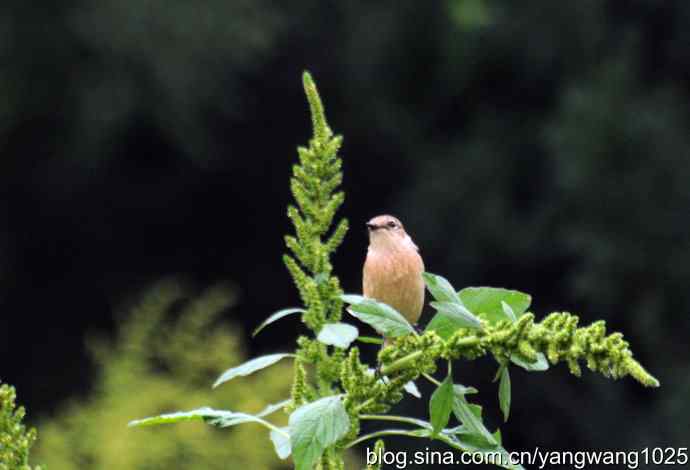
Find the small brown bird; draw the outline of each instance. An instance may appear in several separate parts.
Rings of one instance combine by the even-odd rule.
[[[405,231],[401,222],[395,217],[388,215],[379,215],[366,223],[369,234],[369,243],[367,255],[363,270],[363,296],[388,304],[399,312],[413,325],[417,322],[423,309],[425,290],[425,286],[422,276],[424,265],[416,245]]]

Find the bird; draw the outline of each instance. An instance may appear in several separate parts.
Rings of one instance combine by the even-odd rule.
[[[364,297],[388,304],[400,313],[414,326],[420,318],[423,309],[425,293],[425,285],[422,275],[424,271],[424,264],[418,248],[407,233],[399,219],[390,215],[380,215],[373,218],[366,223],[369,237],[369,244],[363,270],[362,283]],[[390,343],[384,338],[384,346]]]

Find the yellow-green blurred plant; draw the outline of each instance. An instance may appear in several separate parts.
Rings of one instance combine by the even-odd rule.
[[[51,470],[104,469],[112,470],[195,469],[208,470],[234,468],[261,469],[279,469],[287,467],[265,443],[265,435],[257,433],[256,424],[239,427],[228,433],[202,424],[179,427],[128,429],[126,425],[130,417],[154,413],[173,408],[186,408],[209,404],[232,409],[257,410],[289,394],[291,367],[286,364],[275,367],[270,372],[238,380],[235,388],[212,392],[209,383],[228,362],[243,362],[246,355],[241,339],[222,318],[234,302],[233,289],[221,283],[198,293],[176,280],[164,280],[145,292],[124,319],[116,340],[112,342],[101,339],[90,340],[89,346],[99,371],[98,378],[86,401],[78,400],[62,408],[56,416],[40,425],[41,435],[37,448],[39,458]]]
[[[29,456],[30,450],[36,439],[36,429],[27,429],[22,422],[25,415],[24,407],[16,407],[16,393],[14,387],[4,384],[0,384],[0,470],[41,470],[41,467],[30,467],[29,462]]]

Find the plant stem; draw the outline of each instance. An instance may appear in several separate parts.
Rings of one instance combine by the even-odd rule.
[[[427,438],[428,436],[419,435],[414,431],[399,429],[392,429],[388,430],[384,430],[378,431],[365,435],[359,437],[345,446],[346,449],[350,448],[360,443],[373,438],[392,435],[396,435],[421,438]],[[466,448],[464,448],[458,443],[451,438],[441,433],[436,436],[435,438],[445,443],[452,448],[465,452],[472,452]]]
[[[267,421],[263,419],[256,417],[252,416],[252,418],[255,418],[255,422],[264,426],[271,430],[276,432],[282,435],[287,438],[289,438],[290,437],[288,433],[282,429]]]
[[[464,448],[459,444],[449,437],[441,433],[440,433],[435,436],[436,439],[440,440],[445,443],[451,447],[464,452],[472,452],[466,448]]]
[[[379,338],[370,337],[366,336],[360,336],[356,338],[357,341],[368,344],[383,344],[383,340]]]
[[[428,380],[432,383],[436,385],[436,386],[440,386],[441,384],[442,383],[429,374],[425,373],[421,374]]]
[[[390,415],[362,414],[359,418],[363,420],[374,420],[389,421],[400,422],[417,426],[424,424],[425,426],[427,423],[417,419],[408,417],[392,415]]]
[[[349,443],[345,448],[347,449],[367,440],[372,439],[378,437],[394,435],[408,436],[413,437],[418,437],[411,431],[399,429],[400,430],[386,430],[378,431],[365,435],[361,436],[355,440]]]
[[[468,337],[461,338],[456,341],[456,345],[459,346],[474,346],[480,343],[481,341],[480,337],[474,336],[466,336]]]
[[[416,351],[399,359],[388,365],[381,368],[381,372],[383,375],[387,375],[398,370],[405,368],[409,364],[415,361],[419,357],[423,354],[423,351]]]
[[[364,409],[376,400],[372,397],[363,402],[357,409],[359,410],[357,411]]]

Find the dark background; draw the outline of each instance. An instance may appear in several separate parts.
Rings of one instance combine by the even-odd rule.
[[[231,317],[248,332],[274,310],[299,303],[282,263],[283,235],[290,229],[285,212],[290,166],[311,132],[300,80],[302,69],[312,70],[324,100],[331,126],[345,137],[343,153],[347,201],[341,212],[354,226],[334,262],[347,291],[358,291],[366,244],[363,221],[384,211],[398,215],[421,248],[428,270],[448,277],[456,286],[489,285],[521,289],[534,295],[533,310],[539,318],[554,309],[579,313],[586,324],[600,318],[627,336],[637,357],[663,384],[659,390],[646,390],[630,379],[612,382],[590,373],[577,380],[562,365],[544,374],[513,372],[513,412],[502,432],[507,448],[591,449],[636,449],[690,444],[690,346],[690,230],[690,3],[686,1],[387,1],[151,0],[60,1],[50,5],[22,0],[5,0],[0,8],[0,245],[0,377],[13,384],[33,417],[52,413],[64,400],[88,393],[94,370],[84,350],[84,335],[111,331],[118,320],[115,307],[149,282],[169,274],[182,275],[203,285],[222,278],[236,281],[242,296]],[[492,426],[499,424],[493,363],[459,365],[455,379],[484,391],[479,399]],[[285,319],[282,328],[269,329],[252,345],[254,353],[289,349],[301,327]],[[400,441],[392,447],[425,446],[425,442]],[[425,416],[424,406],[412,401],[413,413]]]

